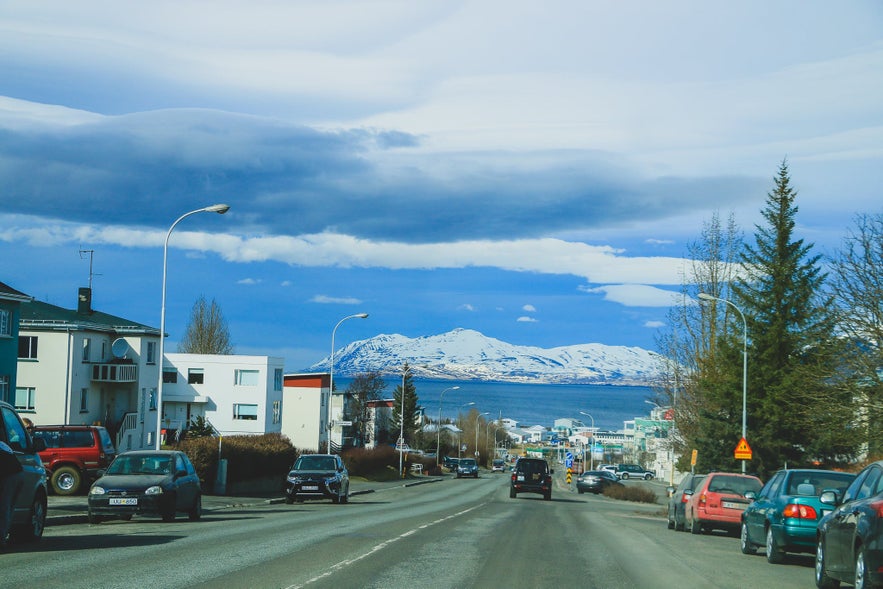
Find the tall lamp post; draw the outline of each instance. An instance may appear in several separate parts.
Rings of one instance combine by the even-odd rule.
[[[437,424],[437,443],[436,462],[436,466],[439,467],[440,449],[440,433],[442,410],[442,403],[443,397],[446,392],[450,390],[459,390],[460,386],[453,386],[445,389],[441,392],[439,402],[439,412]]]
[[[698,298],[703,301],[719,301],[727,304],[733,307],[739,314],[743,324],[743,381],[741,437],[746,440],[747,424],[747,322],[741,309],[735,304],[729,300],[713,296],[706,293],[699,293]],[[746,461],[742,459],[742,473],[746,473]]]
[[[164,354],[165,320],[168,245],[171,234],[177,224],[187,217],[201,212],[214,212],[222,215],[229,210],[230,206],[226,204],[216,204],[188,212],[180,216],[169,228],[164,242],[161,307],[161,313],[159,347],[159,372],[156,403],[157,416],[155,450],[161,450],[162,410],[162,398],[164,374],[163,370]]]
[[[337,328],[345,321],[350,319],[359,318],[364,319],[368,317],[368,313],[359,313],[345,317],[339,321],[332,330],[331,345],[331,351],[329,365],[329,371],[330,375],[329,386],[328,421],[328,425],[326,433],[327,437],[327,453],[331,455],[331,431],[332,427],[331,416],[331,408],[333,396],[333,373],[335,348],[334,341]]]
[[[580,414],[586,416],[590,417],[591,421],[592,436],[591,440],[590,461],[590,471],[595,469],[593,467],[594,441],[594,436],[595,430],[594,423],[594,419],[592,415],[588,413],[583,411],[579,411]]]
[[[463,424],[459,417],[460,411],[463,407],[472,406],[476,404],[473,402],[469,402],[464,404],[463,404],[458,407],[458,447],[458,459],[461,457],[462,447],[460,436],[462,432],[462,428],[459,426]]]
[[[480,421],[481,416],[489,415],[489,412],[484,412],[477,415],[476,420],[475,428],[476,432],[475,439],[475,454],[476,462],[478,462],[480,455],[478,448],[479,427]]]

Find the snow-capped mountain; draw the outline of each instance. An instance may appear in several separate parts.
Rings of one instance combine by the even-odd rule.
[[[372,371],[388,374],[400,374],[403,365],[407,362],[415,378],[519,382],[593,384],[647,385],[657,378],[660,363],[658,354],[638,347],[611,346],[600,344],[583,344],[547,349],[509,344],[468,329],[457,329],[444,334],[414,338],[397,335],[379,335],[369,339],[355,342],[334,353],[334,374],[349,376]],[[309,367],[309,371],[328,371],[329,357]]]

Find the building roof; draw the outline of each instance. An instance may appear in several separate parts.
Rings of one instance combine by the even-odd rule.
[[[139,334],[159,335],[159,329],[98,311],[92,311],[85,313],[67,309],[43,302],[31,300],[22,304],[20,314],[20,328],[31,330],[45,330],[50,331],[62,329],[70,329]]]
[[[0,284],[0,299],[24,302],[31,301],[32,297],[14,289],[1,281]]]

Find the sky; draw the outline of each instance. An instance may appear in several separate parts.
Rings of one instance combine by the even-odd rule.
[[[164,243],[167,237],[166,351],[175,351],[197,298],[218,302],[237,353],[285,357],[287,372],[309,367],[348,343],[381,334],[431,336],[462,327],[514,344],[548,348],[587,342],[653,349],[681,279],[687,249],[714,215],[731,216],[750,238],[781,162],[787,161],[798,201],[796,234],[827,255],[836,251],[859,213],[881,213],[883,178],[883,4],[875,0],[832,3],[826,0],[742,1],[465,1],[279,0],[124,3],[8,0],[0,9],[0,282],[53,305],[76,308],[78,287],[92,286],[94,308],[155,327],[160,327]],[[217,202],[231,205],[225,215],[206,212],[179,217]]]

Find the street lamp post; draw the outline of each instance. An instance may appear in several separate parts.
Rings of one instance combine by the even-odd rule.
[[[222,215],[229,210],[230,206],[226,204],[215,204],[210,206],[188,212],[180,216],[169,228],[164,242],[161,307],[160,333],[159,344],[159,372],[156,403],[157,417],[155,436],[155,450],[161,450],[162,411],[162,397],[164,376],[163,371],[164,354],[165,320],[168,245],[171,234],[176,225],[188,216],[204,212],[214,212]]]
[[[746,440],[747,426],[747,322],[741,309],[735,304],[727,299],[716,297],[706,293],[699,293],[698,298],[703,301],[719,301],[727,304],[733,307],[739,314],[743,324],[743,381],[741,437]],[[742,473],[746,473],[746,461],[742,459]]]
[[[359,318],[364,319],[368,317],[368,313],[358,313],[342,318],[335,326],[332,331],[331,346],[331,352],[329,362],[329,374],[330,372],[329,389],[328,418],[328,425],[326,433],[327,437],[327,453],[331,455],[331,432],[333,425],[331,419],[331,410],[333,395],[333,374],[335,347],[334,342],[336,330],[344,321],[355,318]]]
[[[461,435],[462,431],[462,421],[459,417],[460,413],[460,409],[467,406],[472,406],[476,404],[473,402],[468,402],[458,407],[458,459],[462,457],[461,455],[462,449]]]
[[[586,412],[580,411],[579,414],[590,417],[591,421],[592,436],[591,440],[592,444],[591,443],[590,458],[590,471],[595,469],[593,468],[594,440],[594,436],[595,430],[594,423],[594,419],[592,415]]]
[[[437,443],[436,462],[436,466],[439,467],[440,449],[440,433],[442,410],[442,402],[444,394],[449,390],[459,390],[460,386],[453,386],[445,389],[441,392],[439,402],[439,412],[437,426]]]
[[[480,418],[485,415],[489,415],[489,412],[484,412],[477,415],[476,419],[475,430],[475,450],[474,454],[477,462],[478,462],[480,455],[478,448],[479,427],[480,423]]]

